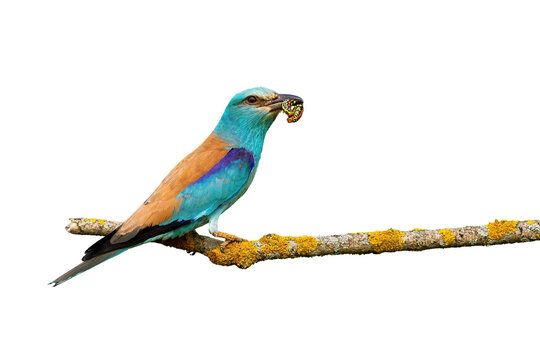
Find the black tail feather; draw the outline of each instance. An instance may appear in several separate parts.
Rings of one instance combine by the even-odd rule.
[[[59,277],[50,283],[48,284],[53,284],[53,287],[58,285],[72,278],[81,273],[86,271],[103,262],[119,254],[125,250],[121,250],[112,253],[104,254],[95,257],[87,261],[85,261],[80,264]]]
[[[117,232],[118,228],[113,231],[96,242],[87,249],[83,258],[81,259],[84,261],[88,260],[93,257],[92,255],[105,245],[112,237],[116,232]]]
[[[129,233],[120,238],[122,241],[111,243],[111,239],[121,227],[121,226],[89,247],[86,251],[82,260],[87,261],[97,256],[118,250],[133,247],[139,245],[152,238],[174,230],[193,222],[191,219],[187,221],[177,221],[164,225],[154,226],[136,230],[136,233]]]
[[[142,244],[149,239],[174,230],[193,222],[191,221],[176,221],[169,224],[151,227],[140,230],[135,234],[128,234],[125,241],[116,243],[111,243],[112,238],[121,227],[118,228],[109,234],[105,236],[96,242],[85,251],[85,255],[82,257],[83,262],[69,271],[59,277],[50,283],[56,286],[97,265],[119,254],[128,249]]]

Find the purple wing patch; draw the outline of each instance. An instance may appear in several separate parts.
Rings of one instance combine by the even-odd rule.
[[[250,174],[253,169],[255,161],[252,153],[246,149],[240,148],[233,148],[213,167],[204,175],[192,184],[196,184],[205,180],[211,176],[217,173],[226,168],[230,165],[235,162],[239,162],[241,167],[245,164],[249,166],[249,170]]]

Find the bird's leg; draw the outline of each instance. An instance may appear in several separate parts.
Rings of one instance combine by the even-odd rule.
[[[248,241],[244,239],[234,235],[218,231],[218,218],[214,218],[210,220],[209,227],[209,232],[215,237],[222,238],[226,240],[220,245],[220,248],[221,252],[224,252],[225,248],[229,245],[234,242],[239,242]]]
[[[241,242],[248,241],[244,239],[231,234],[226,233],[217,231],[217,232],[212,233],[213,236],[225,239],[225,240],[220,246],[221,253],[222,252],[224,252],[225,248],[229,245],[234,242]]]

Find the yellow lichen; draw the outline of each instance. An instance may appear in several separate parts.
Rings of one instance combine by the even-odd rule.
[[[368,239],[370,243],[373,250],[378,253],[383,252],[402,250],[403,246],[403,242],[402,238],[406,234],[398,230],[392,229],[384,231],[380,231],[370,232]]]
[[[83,218],[81,219],[85,222],[89,222],[93,224],[97,223],[96,222],[100,225],[104,226],[106,224],[106,220],[102,219],[92,218]]]
[[[229,266],[230,265],[235,265],[244,269],[252,265],[258,261],[258,251],[253,241],[246,241],[242,242],[235,242],[230,244],[226,247],[224,252],[221,252],[219,247],[210,251],[205,254],[214,264]]]
[[[456,238],[454,233],[451,230],[447,229],[443,229],[439,230],[439,235],[440,233],[444,242],[447,246],[452,244]]]
[[[289,242],[285,238],[280,236],[276,234],[270,234],[266,235],[259,239],[259,241],[262,245],[261,251],[267,255],[274,254],[279,254],[285,258],[288,254],[289,246]]]
[[[106,220],[94,218],[83,218],[82,220],[85,222],[97,223],[101,225],[105,225],[106,221]]]
[[[304,236],[306,235],[298,237],[293,237],[292,240],[296,242],[298,250],[297,250],[299,255],[305,255],[309,254],[314,251],[315,251],[318,245],[318,241],[315,237],[309,236]]]
[[[498,240],[502,239],[505,235],[509,234],[515,231],[518,221],[512,221],[502,220],[500,221],[496,219],[495,221],[487,225],[488,229],[488,237],[493,240]]]
[[[529,225],[531,225],[535,224],[536,221],[534,220],[531,220],[527,221],[528,226]]]
[[[243,269],[247,268],[260,260],[260,256],[279,255],[279,258],[284,258],[293,257],[296,255],[308,255],[316,249],[318,245],[318,240],[312,236],[289,237],[280,236],[276,234],[270,234],[264,236],[258,240],[259,246],[253,241],[236,242],[228,245],[222,253],[219,247],[210,251],[205,254],[213,263],[220,265],[235,265]],[[293,242],[297,245],[297,249],[296,253],[291,251],[290,243]]]
[[[419,228],[415,228],[410,231],[425,231],[426,229]]]
[[[297,255],[306,255],[314,251],[317,247],[318,241],[315,237],[309,236],[302,236],[298,237],[288,236],[282,236],[275,234],[271,234],[264,236],[259,240],[262,245],[261,251],[268,255],[273,254],[278,254],[282,257],[290,257],[295,255],[290,252],[290,247],[289,242],[294,242],[297,246]]]

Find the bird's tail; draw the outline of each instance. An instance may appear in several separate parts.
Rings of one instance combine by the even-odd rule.
[[[55,280],[48,284],[53,284],[53,287],[58,285],[78,275],[109,259],[118,255],[128,249],[121,249],[119,250],[100,255],[83,262],[67,272],[59,277]]]

